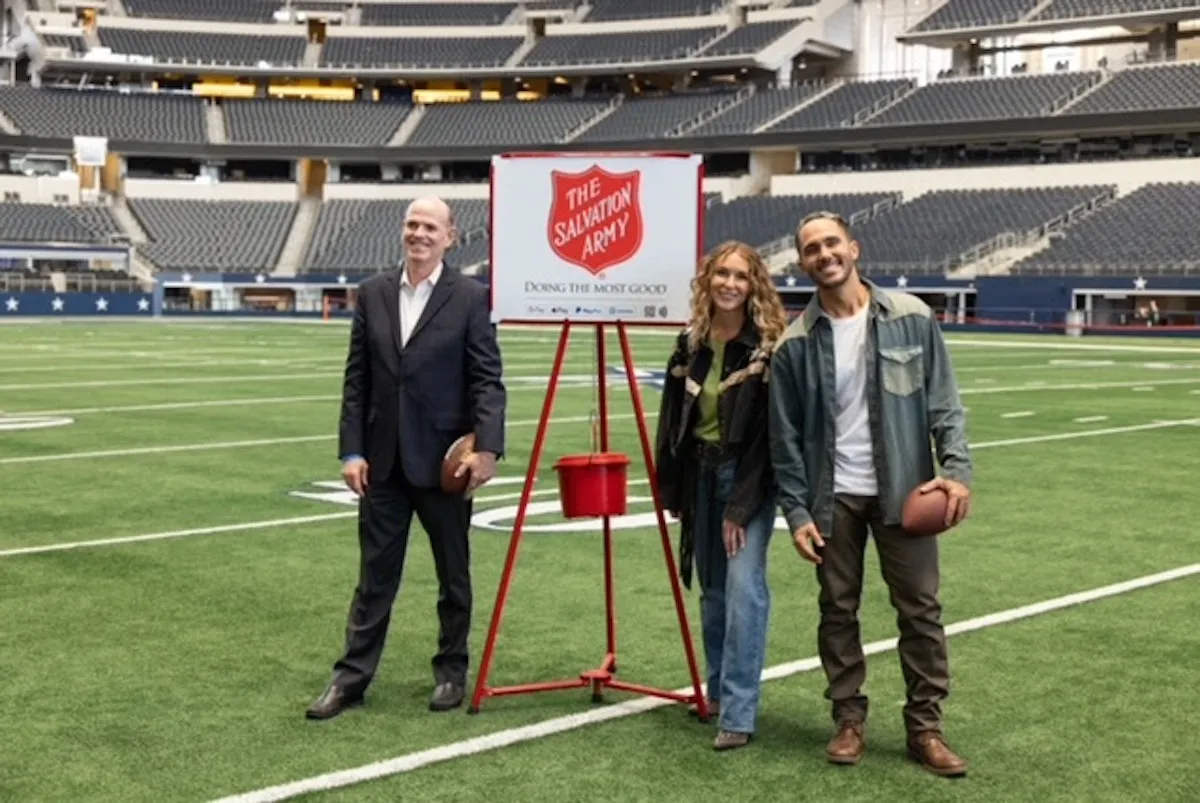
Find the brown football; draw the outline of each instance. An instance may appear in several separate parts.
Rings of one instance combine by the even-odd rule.
[[[932,490],[927,493],[921,493],[918,487],[909,494],[903,506],[901,525],[904,530],[913,536],[927,536],[940,534],[947,529],[945,522],[948,505],[948,494],[940,488]]]
[[[440,473],[440,484],[443,491],[447,493],[461,494],[466,490],[470,477],[469,473],[465,472],[456,478],[455,473],[458,469],[462,460],[474,452],[475,436],[472,432],[455,440],[447,450],[442,461]]]

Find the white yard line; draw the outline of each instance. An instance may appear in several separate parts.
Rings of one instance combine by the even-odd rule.
[[[964,388],[960,390],[960,394],[987,394],[1042,391],[1069,391],[1103,389],[1130,388],[1150,385],[1143,379],[1138,381],[1077,383],[1063,384],[1048,384],[1044,382],[1030,383],[1023,385],[980,388]],[[1200,383],[1200,377],[1157,380],[1151,383],[1155,386],[1195,384]]]
[[[282,359],[270,358],[227,360],[204,360],[165,362],[130,361],[114,363],[102,363],[92,362],[74,365],[0,366],[0,374],[49,373],[93,372],[100,371],[115,373],[157,371],[169,368],[193,368],[239,366],[279,367],[294,368],[344,362],[342,358],[307,357],[295,359]],[[540,367],[535,364],[528,367]]]
[[[1183,346],[1160,346],[1133,344],[1102,344],[1071,342],[1066,340],[1051,342],[1029,340],[1022,341],[962,338],[947,335],[946,342],[953,346],[972,346],[1002,350],[1017,349],[1079,351],[1111,351],[1122,352],[1200,354],[1200,348]]]
[[[344,371],[334,371],[316,372],[310,371],[305,373],[285,374],[253,374],[193,377],[171,377],[140,379],[101,380],[49,383],[0,384],[0,391],[16,391],[58,389],[71,389],[128,386],[227,383],[259,383],[276,381],[333,378],[343,378]],[[520,375],[504,377],[506,383],[514,382],[543,388],[549,379],[549,375]],[[594,374],[562,374],[560,378],[561,387],[577,387],[596,378]],[[508,391],[530,389],[509,387]]]
[[[1147,424],[1087,430],[1046,435],[1031,436],[981,442],[970,444],[970,450],[1032,444],[1129,433],[1175,427],[1200,425],[1200,418],[1189,419],[1160,421]]]
[[[341,394],[327,394],[323,395],[311,395],[264,397],[253,397],[242,399],[226,399],[113,406],[75,408],[51,411],[5,411],[5,415],[16,416],[32,416],[65,415],[70,416],[103,413],[138,412],[146,411],[177,410],[212,407],[261,405],[266,404],[285,404],[324,401],[340,401]]]
[[[1108,416],[1104,415],[1096,415],[1094,416],[1090,416],[1080,417],[1073,419],[1075,423],[1093,423],[1108,420]]]
[[[183,538],[204,535],[265,529],[336,520],[357,516],[357,511],[341,511],[341,512],[256,521],[156,533],[134,536],[127,536],[76,542],[68,542],[0,550],[0,558],[12,557],[128,544],[142,542]]]
[[[337,439],[337,433],[318,435],[215,442],[209,442],[104,450],[58,453],[0,458],[0,465],[52,462],[72,460],[134,456],[170,453],[259,447],[327,441]],[[572,416],[568,417],[552,417],[550,423],[586,423],[592,420],[590,416]],[[538,419],[525,419],[507,422],[506,426],[535,426]],[[620,414],[610,414],[610,420],[633,418],[633,413]],[[656,414],[647,413],[646,418],[654,418]]]
[[[1025,410],[1027,411],[1017,411],[1001,414],[1001,418],[1010,419],[1030,417],[1036,415],[1036,411]]]
[[[601,708],[591,708],[581,713],[558,717],[521,727],[511,728],[349,769],[322,774],[288,783],[221,798],[213,803],[271,803],[321,791],[345,787],[413,771],[426,766],[471,756],[604,722],[623,718],[676,704],[660,698],[642,697]],[[1200,574],[1200,562],[1126,581],[1062,596],[953,623],[945,627],[946,636],[953,636],[1006,624]],[[761,674],[764,681],[778,680],[820,668],[820,658],[812,657],[769,667]],[[897,638],[888,638],[863,645],[865,655],[875,655],[896,650]],[[691,693],[691,687],[676,690],[682,694]]]

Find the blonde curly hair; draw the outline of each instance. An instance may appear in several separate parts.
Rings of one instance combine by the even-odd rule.
[[[688,333],[689,350],[695,352],[710,334],[713,305],[711,295],[712,275],[728,256],[735,254],[741,256],[750,268],[750,291],[746,300],[747,313],[754,323],[760,336],[760,348],[770,349],[782,335],[788,323],[781,299],[771,280],[767,265],[755,248],[741,241],[731,240],[719,244],[702,259],[697,274],[691,282],[692,296],[692,310]]]

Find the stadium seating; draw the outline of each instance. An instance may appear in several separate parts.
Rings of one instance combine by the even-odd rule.
[[[707,207],[705,219],[705,250],[711,249],[723,241],[734,239],[759,247],[793,235],[798,222],[807,214],[821,210],[833,211],[847,218],[869,210],[877,204],[894,196],[887,193],[872,194],[754,196],[734,199],[726,203],[715,203]]]
[[[56,138],[66,135],[104,136],[115,140],[200,143],[206,141],[205,102],[195,97],[161,94],[130,94],[112,91],[78,91],[74,89],[34,89],[27,86],[0,86],[0,108],[21,132],[27,135]]]
[[[455,25],[494,25],[503,23],[517,6],[511,2],[463,4],[443,3],[421,4],[361,4],[361,24],[368,27],[381,26],[432,26]]]
[[[184,20],[207,20],[250,23],[268,23],[272,21],[274,12],[284,5],[277,0],[204,0],[200,2],[193,0],[122,0],[128,16]]]
[[[356,199],[337,199],[323,203],[304,264],[304,270],[310,272],[343,272],[349,275],[375,272],[395,267],[402,257],[401,223],[408,201],[397,199],[374,200]],[[478,237],[487,217],[487,201],[478,199],[460,200],[451,201],[461,237]],[[449,257],[456,266],[467,267],[463,253],[457,251]]]
[[[384,145],[389,141],[412,109],[409,104],[358,102],[310,102],[299,100],[269,99],[230,100],[223,104],[229,141],[237,143],[322,145]]]
[[[1130,68],[1117,72],[1105,83],[1068,108],[1067,114],[1103,113],[1138,110],[1158,110],[1180,108],[1194,108],[1200,105],[1200,64],[1192,63]]]
[[[591,22],[645,19],[671,17],[687,17],[704,15],[712,12],[723,4],[718,0],[656,0],[652,3],[642,0],[590,0],[591,10],[585,20]]]
[[[956,190],[930,192],[855,225],[855,236],[862,244],[862,264],[867,273],[940,273],[954,266],[961,255],[1006,233],[1023,235],[1036,230],[1075,209],[1112,193],[1112,187],[1093,185],[1069,187],[1044,187],[1020,189]]]
[[[868,120],[866,125],[923,124],[972,120],[1026,118],[1046,115],[1080,91],[1101,79],[1098,72],[1014,76],[998,79],[986,78],[948,79],[923,86]]]
[[[1055,0],[1031,19],[1040,21],[1095,17],[1104,15],[1125,14],[1132,14],[1140,12],[1161,11],[1184,8],[1194,8],[1196,4],[1195,0]]]
[[[608,106],[609,100],[563,100],[536,102],[510,100],[493,102],[434,104],[427,107],[422,118],[405,143],[413,146],[536,145],[561,142],[571,133]]]
[[[783,89],[760,89],[748,98],[689,131],[688,135],[697,136],[748,133],[752,132],[814,96],[828,87],[824,83],[810,82]]]
[[[305,39],[295,35],[260,36],[254,35],[154,31],[102,27],[97,30],[101,44],[120,54],[149,56],[159,61],[225,64],[254,65],[261,62],[284,66],[297,66],[302,63],[306,45]]]
[[[1014,23],[1019,21],[1040,4],[1041,0],[949,0],[911,29],[915,32],[927,32],[965,28],[973,28]]]
[[[703,113],[714,111],[723,103],[733,103],[736,97],[734,93],[726,92],[661,97],[661,98],[627,100],[612,113],[589,128],[574,141],[581,142],[597,142],[647,138],[666,135],[677,127],[695,120]]]
[[[520,64],[526,66],[642,62],[648,62],[683,58],[726,33],[725,27],[713,27],[657,30],[629,33],[613,33],[578,35],[550,35],[542,39],[525,55]]]
[[[54,48],[66,48],[74,54],[82,54],[88,50],[86,41],[82,36],[54,33],[41,34],[41,41],[45,47]]]
[[[758,52],[797,26],[800,21],[793,19],[788,20],[760,22],[742,25],[703,49],[702,55],[715,57],[751,54]]]
[[[1200,183],[1152,183],[1143,186],[1070,224],[1050,247],[1019,263],[1011,271],[1018,274],[1070,274],[1081,275],[1128,274],[1148,275],[1168,273],[1200,273],[1200,257],[1196,254],[1197,222],[1200,218]]]
[[[523,41],[519,37],[427,38],[406,38],[330,37],[322,49],[321,62],[322,66],[365,67],[403,66],[443,68],[464,67],[498,67],[503,65]]]
[[[136,198],[129,201],[130,209],[146,232],[151,241],[139,246],[139,251],[160,269],[181,271],[268,272],[275,268],[297,210],[295,202],[223,201]]]
[[[812,103],[803,107],[768,128],[769,132],[799,131],[834,128],[852,124],[858,114],[865,114],[880,104],[885,103],[912,86],[912,82],[905,79],[875,81],[848,82]]]
[[[7,202],[0,205],[0,241],[26,242],[110,244],[115,236],[121,236],[121,229],[108,208],[99,206],[76,206]]]

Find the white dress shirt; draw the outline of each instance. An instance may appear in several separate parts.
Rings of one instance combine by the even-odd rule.
[[[436,284],[442,273],[444,264],[440,263],[429,276],[414,286],[410,280],[407,266],[402,268],[400,282],[399,313],[401,346],[406,346],[412,332],[420,318]]]

